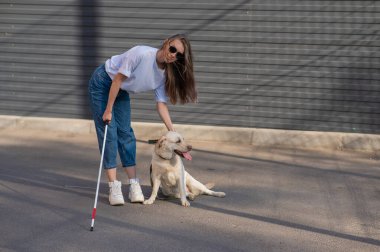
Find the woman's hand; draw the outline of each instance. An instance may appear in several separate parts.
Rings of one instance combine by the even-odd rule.
[[[112,112],[107,110],[106,110],[103,115],[102,120],[103,118],[104,123],[109,124],[111,122],[112,118]]]

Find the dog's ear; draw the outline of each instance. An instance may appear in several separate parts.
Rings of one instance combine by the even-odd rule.
[[[171,159],[173,155],[173,151],[169,148],[167,138],[164,136],[160,138],[156,145],[155,150],[156,154],[165,159]]]

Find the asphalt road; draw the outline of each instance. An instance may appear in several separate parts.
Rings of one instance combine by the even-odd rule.
[[[0,133],[0,251],[206,251],[380,251],[380,167],[379,157],[373,154],[353,152],[297,150],[285,149],[258,149],[248,145],[229,145],[225,143],[191,142],[194,148],[192,152],[193,161],[185,161],[185,167],[194,177],[203,182],[215,182],[215,189],[226,192],[226,198],[216,198],[208,196],[201,196],[193,201],[189,208],[182,207],[178,200],[158,200],[151,206],[127,203],[123,206],[113,207],[108,205],[108,187],[103,173],[94,232],[89,231],[99,163],[99,156],[95,135],[60,133],[41,131],[2,129]],[[150,196],[149,169],[152,145],[138,141],[138,173],[142,183],[145,197]],[[120,168],[118,177],[125,182],[126,176]],[[127,197],[128,188],[125,184],[122,190]]]

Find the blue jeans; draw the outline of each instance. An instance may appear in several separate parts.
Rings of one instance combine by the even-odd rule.
[[[116,160],[118,151],[123,167],[127,167],[136,165],[136,141],[133,130],[131,127],[131,121],[130,100],[128,92],[120,90],[113,105],[112,119],[108,127],[103,165],[105,169],[117,168],[117,164]],[[88,89],[91,107],[98,140],[99,149],[101,152],[103,143],[105,127],[102,117],[107,105],[110,87],[111,87],[112,81],[107,73],[103,64],[95,70],[90,80]]]

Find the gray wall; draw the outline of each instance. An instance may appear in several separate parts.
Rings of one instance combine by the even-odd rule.
[[[233,1],[221,0],[171,1],[81,0],[0,0],[0,114],[13,115],[77,118],[91,118],[86,91],[88,79],[94,68],[112,55],[120,53],[137,44],[146,44],[158,47],[166,36],[181,32],[187,33],[191,39],[195,58],[195,67],[200,103],[183,106],[171,106],[172,116],[175,123],[306,130],[380,133],[380,54],[379,50],[380,1],[267,1],[241,0]],[[133,121],[159,122],[152,93],[133,95],[132,104]]]

